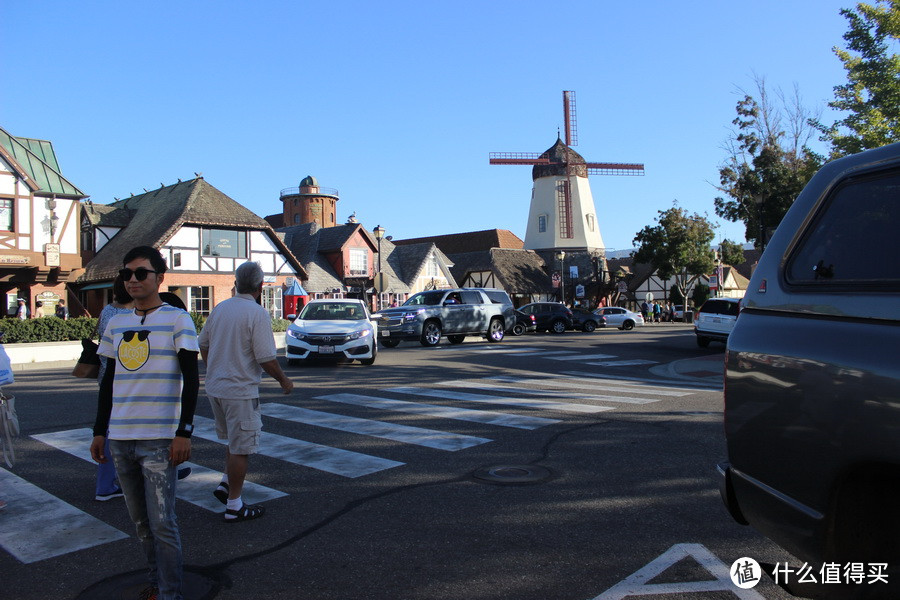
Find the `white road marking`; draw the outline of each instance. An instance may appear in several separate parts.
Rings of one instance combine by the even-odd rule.
[[[503,381],[511,383],[532,384],[541,384],[558,387],[571,387],[582,388],[588,385],[591,390],[598,390],[631,393],[647,393],[655,395],[679,397],[692,394],[694,391],[676,390],[654,390],[650,389],[646,386],[636,386],[631,384],[616,382],[610,382],[618,385],[605,385],[601,382],[595,380],[567,383],[556,382],[554,378],[535,379],[521,378],[509,376],[499,376],[487,378],[491,380]]]
[[[581,413],[595,413],[612,410],[612,407],[597,406],[521,398],[493,396],[450,390],[446,390],[412,387],[394,387],[385,389],[382,391],[404,394],[452,399],[461,401],[524,407],[536,409]],[[477,389],[477,386],[468,385],[464,387]]]
[[[488,411],[439,406],[405,401],[391,400],[363,395],[342,393],[316,397],[319,399],[350,404],[372,408],[432,416],[450,419],[467,421],[500,426],[531,430],[547,425],[558,423],[558,420],[536,417],[515,415]]]
[[[558,390],[540,390],[505,386],[489,383],[474,383],[471,381],[448,381],[438,384],[450,387],[464,387],[468,389],[480,389],[486,391],[493,391],[531,395],[555,397],[559,397],[562,392]],[[594,394],[586,391],[570,394],[573,398],[633,404],[644,404],[658,402],[660,399],[646,398],[638,398],[622,396],[613,396],[598,394]]]
[[[606,367],[629,366],[635,366],[653,364],[657,364],[657,361],[638,359],[631,360],[606,361],[590,362],[586,362],[585,365]]]
[[[192,469],[191,474],[185,479],[178,481],[176,485],[176,497],[213,512],[223,512],[223,506],[211,493],[222,479],[223,473],[191,462],[187,462],[182,464]],[[89,447],[94,434],[90,429],[84,428],[30,436],[30,437],[90,463],[96,465],[91,457]],[[286,496],[286,493],[249,481],[245,481],[242,495],[249,503],[254,503]]]
[[[130,537],[129,536],[0,467],[0,487],[7,505],[0,520],[0,546],[21,562],[27,564]]]
[[[740,589],[731,581],[728,566],[701,544],[676,544],[650,563],[592,600],[619,600],[631,596],[640,596],[719,591],[733,592],[740,600],[764,600],[764,597],[752,589]],[[715,577],[714,580],[654,584],[646,583],[667,569],[690,556]]]
[[[651,386],[662,387],[669,389],[678,389],[689,390],[694,392],[719,391],[722,389],[721,385],[711,384],[707,384],[700,382],[692,382],[677,380],[665,380],[650,378],[613,375],[608,373],[599,374],[594,372],[574,371],[565,371],[558,374],[545,374],[548,376],[563,376],[586,377],[608,382],[625,385],[632,385],[628,382],[635,382],[634,385],[641,384],[650,384]]]
[[[402,466],[404,463],[308,442],[262,431],[260,441],[260,454],[277,459],[350,478],[355,478],[398,466]],[[226,444],[228,440],[219,440],[215,434],[214,420],[194,415],[195,436],[222,444]]]
[[[548,356],[544,354],[540,356],[553,360],[576,360],[580,361],[587,360],[598,360],[602,359],[615,358],[615,355],[601,354],[591,354],[587,355],[579,353],[567,356]]]
[[[456,451],[493,441],[489,439],[402,425],[329,413],[274,403],[261,404],[261,410],[264,415],[306,424],[412,444],[448,451]]]

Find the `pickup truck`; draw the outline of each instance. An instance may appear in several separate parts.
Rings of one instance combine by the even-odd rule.
[[[494,343],[503,341],[506,330],[515,326],[515,314],[512,302],[507,294],[501,290],[478,288],[460,288],[423,291],[413,295],[401,307],[386,308],[373,315],[372,319],[377,322],[379,340],[382,346],[390,348],[397,346],[402,340],[417,340],[424,346],[436,346],[444,335],[453,344],[462,343],[467,335],[483,336]]]

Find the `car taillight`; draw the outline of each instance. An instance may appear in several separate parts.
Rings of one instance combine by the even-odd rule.
[[[536,316],[532,314],[530,316],[532,323],[535,323],[536,321]]]

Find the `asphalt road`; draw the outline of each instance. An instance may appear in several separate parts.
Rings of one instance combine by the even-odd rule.
[[[274,381],[263,382],[264,434],[262,454],[253,457],[244,500],[264,500],[269,512],[257,521],[226,525],[211,493],[223,467],[223,447],[202,434],[211,412],[201,397],[193,446],[194,474],[179,484],[178,513],[185,555],[187,599],[439,600],[607,600],[637,594],[650,598],[790,598],[764,575],[756,589],[742,590],[730,583],[728,572],[734,561],[747,556],[765,564],[798,561],[752,530],[734,523],[720,504],[714,466],[725,454],[722,432],[721,345],[698,349],[689,326],[665,324],[631,331],[529,335],[493,344],[478,339],[426,349],[413,342],[380,351],[375,365],[321,364],[287,368],[296,385],[293,395],[283,397]],[[60,369],[19,373],[13,387],[24,433],[16,443],[20,459],[13,469],[0,469],[0,497],[10,502],[0,519],[0,599],[134,598],[142,585],[143,558],[122,501],[94,502],[94,466],[85,459],[96,402],[96,383],[74,379]]]

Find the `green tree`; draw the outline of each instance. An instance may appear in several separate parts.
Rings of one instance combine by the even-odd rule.
[[[741,245],[726,239],[720,243],[719,251],[720,259],[724,264],[733,266],[742,264],[745,259],[743,249]]]
[[[714,237],[714,228],[707,218],[696,213],[689,214],[675,203],[671,209],[660,211],[655,226],[647,226],[637,233],[633,241],[638,249],[631,254],[637,262],[646,263],[653,266],[658,277],[666,280],[674,277],[675,284],[687,297],[691,297],[691,289],[700,275],[711,272],[714,266],[714,255],[710,245]]]
[[[842,62],[847,75],[847,83],[834,87],[835,99],[827,105],[846,115],[828,127],[817,120],[810,121],[822,134],[821,140],[830,142],[832,158],[854,153],[900,141],[900,54],[891,52],[891,47],[897,49],[900,44],[900,0],[877,0],[874,5],[859,3],[855,9],[843,9],[839,12],[849,20],[849,29],[843,36],[847,44],[846,49],[835,47],[834,52]]]
[[[779,90],[774,97],[768,92],[764,79],[756,78],[758,99],[746,93],[736,106],[737,117],[732,122],[735,127],[726,147],[730,155],[719,168],[720,184],[717,189],[725,195],[714,198],[715,214],[732,222],[742,221],[745,225],[745,238],[762,248],[769,231],[776,228],[796,197],[822,164],[821,157],[809,149],[807,145],[814,133],[812,113],[803,107],[798,91],[789,101]]]

